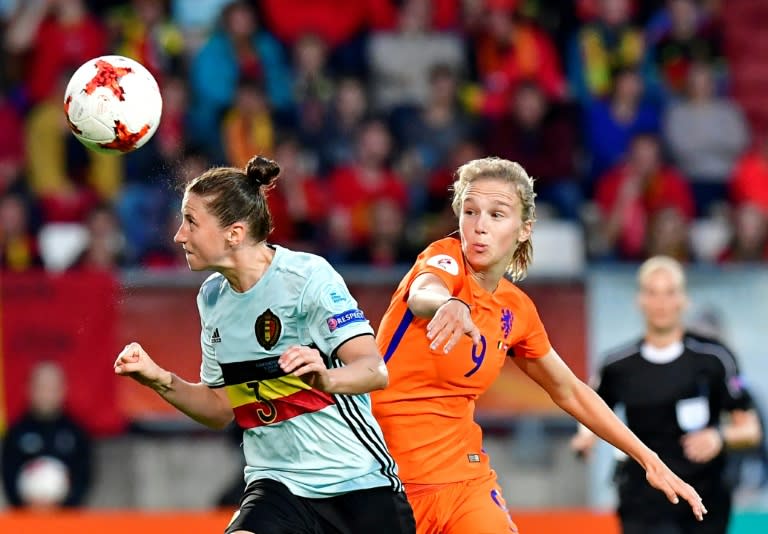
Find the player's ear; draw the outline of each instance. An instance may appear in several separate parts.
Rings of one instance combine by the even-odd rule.
[[[532,233],[533,227],[533,221],[529,219],[529,220],[523,222],[520,231],[518,238],[518,242],[522,243],[530,239]]]
[[[227,237],[227,243],[232,247],[236,247],[243,243],[245,239],[246,233],[246,228],[242,221],[238,221],[229,226],[226,237]]]

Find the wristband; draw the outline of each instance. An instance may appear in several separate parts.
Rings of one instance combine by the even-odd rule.
[[[457,297],[451,297],[442,304],[445,304],[451,301],[457,301],[465,305],[470,313],[471,311],[471,307],[468,303]]]

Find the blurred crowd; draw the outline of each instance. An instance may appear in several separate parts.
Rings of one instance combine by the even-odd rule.
[[[726,17],[725,2],[707,0],[215,0],[0,0],[2,47],[0,65],[0,265],[14,272],[54,264],[46,247],[71,248],[55,265],[59,269],[174,268],[185,265],[182,251],[170,241],[178,223],[179,185],[212,165],[242,166],[256,152],[277,159],[283,172],[269,199],[275,223],[272,242],[319,253],[335,264],[390,265],[411,261],[424,244],[451,231],[456,225],[447,197],[455,167],[474,157],[494,155],[519,161],[536,179],[538,220],[564,220],[584,230],[586,255],[593,261],[636,261],[661,252],[687,262],[763,261],[768,255],[768,131],[732,92],[734,75],[760,62],[758,37],[753,38],[751,61],[744,61],[728,30],[750,18]],[[110,52],[138,59],[157,77],[164,101],[162,122],[151,142],[122,158],[89,152],[70,134],[62,110],[62,92],[72,72],[86,60]]]

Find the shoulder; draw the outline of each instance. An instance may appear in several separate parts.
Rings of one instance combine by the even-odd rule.
[[[281,247],[276,247],[280,257],[275,265],[282,276],[290,278],[301,279],[307,281],[315,275],[320,274],[339,276],[337,272],[325,258],[311,253],[293,250]]]
[[[640,352],[641,340],[633,340],[633,341],[617,346],[605,353],[602,359],[601,368],[605,369],[612,366],[615,366],[627,361],[634,356],[638,355]]]
[[[718,339],[688,331],[685,335],[683,341],[686,349],[698,356],[710,357],[716,360],[724,369],[727,374],[737,374],[737,368],[736,359],[732,351],[727,347]]]
[[[419,259],[423,261],[428,265],[436,267],[457,274],[459,270],[459,266],[463,263],[463,257],[460,240],[455,237],[448,237],[430,243],[419,255]]]
[[[201,286],[197,298],[199,306],[209,308],[215,305],[222,291],[225,280],[224,276],[219,273],[214,273],[205,280]]]

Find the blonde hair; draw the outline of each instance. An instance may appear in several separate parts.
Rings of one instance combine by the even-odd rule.
[[[457,217],[461,214],[464,197],[468,187],[474,180],[491,178],[500,180],[513,185],[516,189],[522,206],[522,222],[535,222],[535,199],[536,195],[533,188],[533,180],[519,163],[496,157],[487,157],[470,161],[458,168],[455,174],[456,178],[452,186],[453,193],[452,208]],[[527,270],[533,259],[533,245],[530,238],[518,244],[513,254],[512,259],[506,269],[507,275],[514,281],[522,280],[526,276]]]
[[[659,255],[650,258],[642,263],[638,270],[637,277],[637,281],[638,287],[642,287],[645,280],[654,272],[660,270],[664,270],[672,274],[677,280],[681,289],[684,290],[686,286],[686,278],[684,270],[680,262],[669,256]]]

